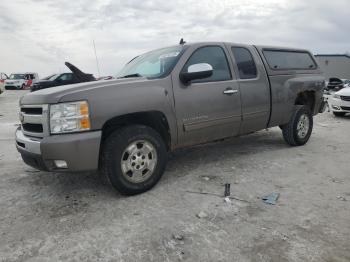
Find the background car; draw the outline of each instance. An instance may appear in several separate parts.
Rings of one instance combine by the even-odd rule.
[[[3,91],[4,93],[4,84],[5,80],[9,77],[4,73],[0,72],[0,95]]]
[[[336,92],[329,97],[328,102],[330,110],[332,111],[335,116],[343,116],[348,113],[350,113],[350,87],[346,87],[339,90],[341,91]]]
[[[6,80],[5,81],[5,89],[23,89],[26,87],[30,87],[34,84],[39,80],[39,77],[37,73],[33,72],[27,72],[25,73],[15,73],[11,74],[9,78]]]
[[[65,85],[79,83],[83,82],[96,81],[95,77],[91,74],[87,74],[83,72],[73,65],[65,61],[65,65],[73,72],[69,73],[64,73],[52,75],[43,79],[42,79],[36,83],[31,87],[31,92],[32,92],[52,87]]]
[[[328,83],[326,87],[326,90],[331,91],[338,91],[345,87],[346,87],[350,86],[350,80],[346,79],[332,78],[330,78]]]

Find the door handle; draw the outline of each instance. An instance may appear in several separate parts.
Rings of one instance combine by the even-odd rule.
[[[224,90],[223,93],[227,95],[230,95],[238,93],[238,90],[233,90],[232,88],[228,88]]]

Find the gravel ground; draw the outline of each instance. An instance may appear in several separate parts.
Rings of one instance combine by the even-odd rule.
[[[284,143],[279,128],[264,130],[247,136],[175,152],[169,155],[169,163],[165,174],[158,185],[147,193],[131,197],[121,196],[102,183],[96,173],[66,174],[39,172],[25,165],[14,145],[14,132],[18,123],[18,98],[28,91],[6,91],[0,99],[0,261],[279,261],[318,261],[337,262],[350,261],[350,148],[349,132],[350,128],[350,117],[338,118],[327,112],[315,118],[314,131],[308,144],[301,147],[289,147]],[[231,183],[231,195],[240,200],[233,199],[227,204],[221,196],[190,193],[187,191],[199,191],[222,195],[225,183]],[[260,198],[273,192],[281,193],[276,205],[265,204]]]

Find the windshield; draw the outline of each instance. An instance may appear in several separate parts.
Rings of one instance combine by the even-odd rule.
[[[48,80],[52,81],[59,77],[60,75],[61,74],[57,74],[53,75],[46,80]]]
[[[159,78],[164,77],[169,74],[175,65],[182,54],[183,46],[175,46],[177,47],[172,47],[155,50],[144,54],[137,57],[133,59],[127,64],[124,67],[117,75],[118,78],[129,77],[138,77],[143,76],[149,78]]]
[[[9,78],[10,79],[25,79],[25,75],[23,74],[11,74]]]
[[[52,74],[52,75],[47,76],[41,79],[42,80],[48,80],[55,76],[56,76],[56,74]]]

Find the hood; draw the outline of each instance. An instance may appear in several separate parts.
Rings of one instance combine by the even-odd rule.
[[[350,87],[346,87],[337,92],[335,94],[342,96],[350,96]]]
[[[144,77],[137,78],[130,78],[120,79],[105,81],[97,81],[81,83],[69,85],[59,86],[49,88],[40,90],[24,95],[20,100],[20,104],[53,104],[62,101],[63,96],[69,100],[69,96],[77,93],[81,93],[81,100],[84,100],[84,92],[92,92],[95,88],[98,93],[98,89],[111,87],[120,88],[124,86],[137,85],[141,85],[146,82],[151,81]]]
[[[94,78],[92,74],[87,74],[83,72],[75,66],[68,62],[65,62],[65,64],[72,72],[81,82],[85,82],[92,81],[96,80],[95,77]]]

